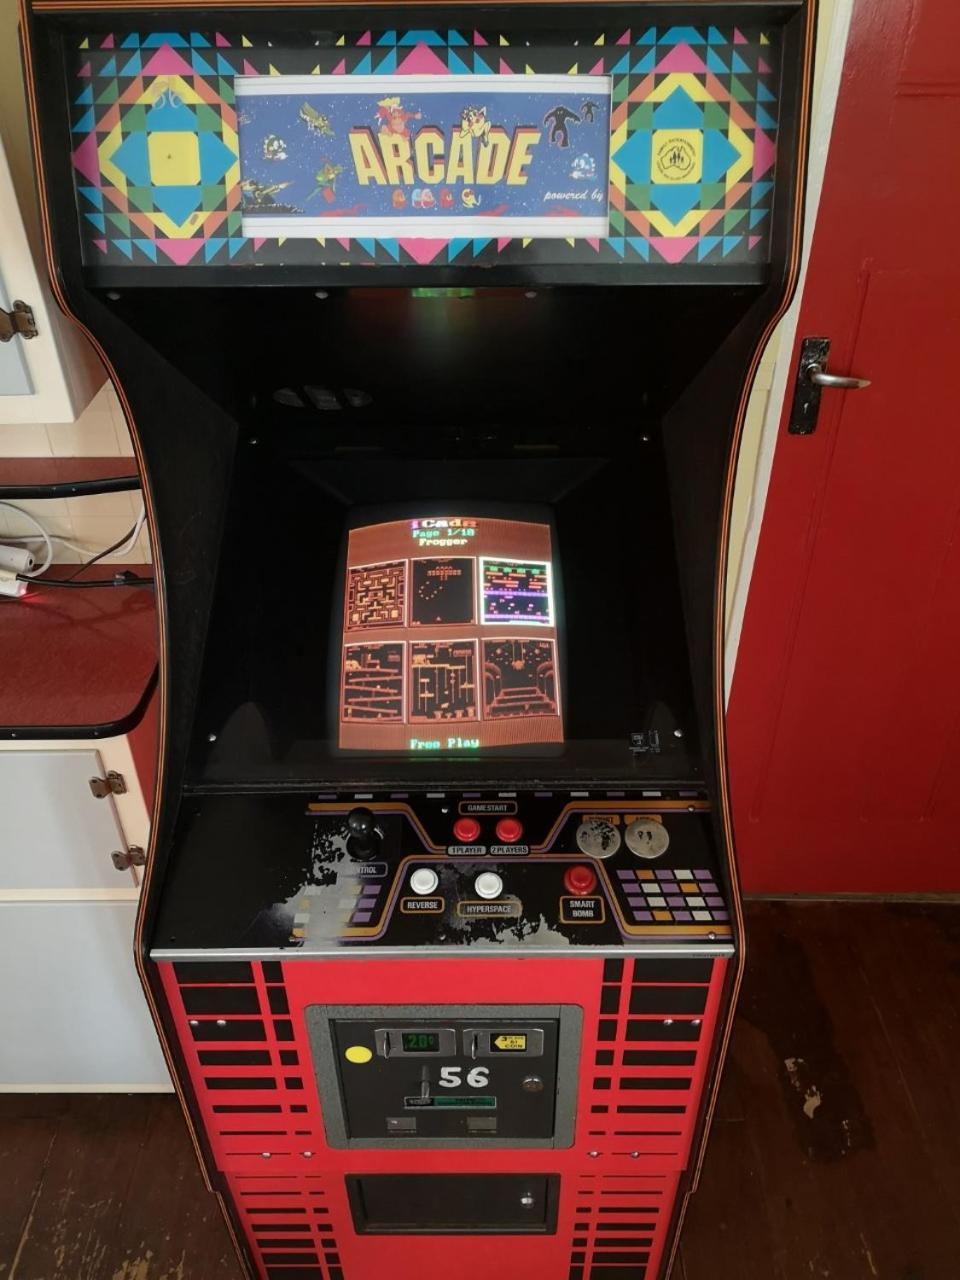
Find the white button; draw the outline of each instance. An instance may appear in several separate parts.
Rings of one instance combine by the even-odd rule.
[[[479,897],[486,899],[495,899],[500,895],[503,889],[503,881],[497,873],[487,871],[478,875],[474,883],[474,888]]]
[[[410,888],[416,895],[430,895],[435,891],[438,885],[438,876],[432,868],[422,867],[415,870],[410,877]]]

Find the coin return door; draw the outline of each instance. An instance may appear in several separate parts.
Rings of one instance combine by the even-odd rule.
[[[568,1146],[572,1144],[580,1011],[566,1006],[485,1008],[393,1007],[382,1008],[313,1006],[306,1011],[329,1144],[335,1147],[461,1147],[506,1145],[535,1147]]]

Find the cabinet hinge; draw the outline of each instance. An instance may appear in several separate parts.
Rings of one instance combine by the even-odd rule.
[[[133,867],[143,867],[146,862],[146,854],[141,846],[129,846],[126,851],[116,850],[111,855],[112,863],[118,871],[123,871]]]
[[[14,300],[11,312],[0,307],[0,342],[6,342],[19,335],[24,338],[32,338],[37,336],[38,332],[34,315],[31,307],[21,300]]]
[[[95,798],[105,798],[110,795],[121,795],[127,793],[127,787],[123,775],[116,771],[109,771],[104,778],[94,777],[89,779],[90,789]]]

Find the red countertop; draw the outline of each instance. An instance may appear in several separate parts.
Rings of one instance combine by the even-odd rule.
[[[10,737],[11,728],[74,730],[69,736],[103,736],[103,726],[117,726],[113,732],[124,732],[136,722],[152,691],[157,665],[156,613],[153,589],[140,587],[79,590],[45,587],[39,578],[21,599],[0,599],[0,736]],[[122,567],[142,576],[152,576],[152,565],[97,565],[82,571],[82,577],[110,577]],[[76,572],[76,565],[52,566],[48,576],[64,578]]]

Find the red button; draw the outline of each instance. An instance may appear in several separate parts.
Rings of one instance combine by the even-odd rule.
[[[564,885],[569,892],[575,896],[582,896],[590,893],[597,887],[597,876],[591,867],[584,865],[576,865],[568,869],[564,876]]]
[[[523,834],[523,825],[517,818],[507,817],[499,820],[496,825],[496,835],[501,842],[511,844],[519,841]]]
[[[475,843],[480,834],[481,829],[480,824],[474,817],[460,817],[453,823],[453,833],[457,843],[468,845]]]

